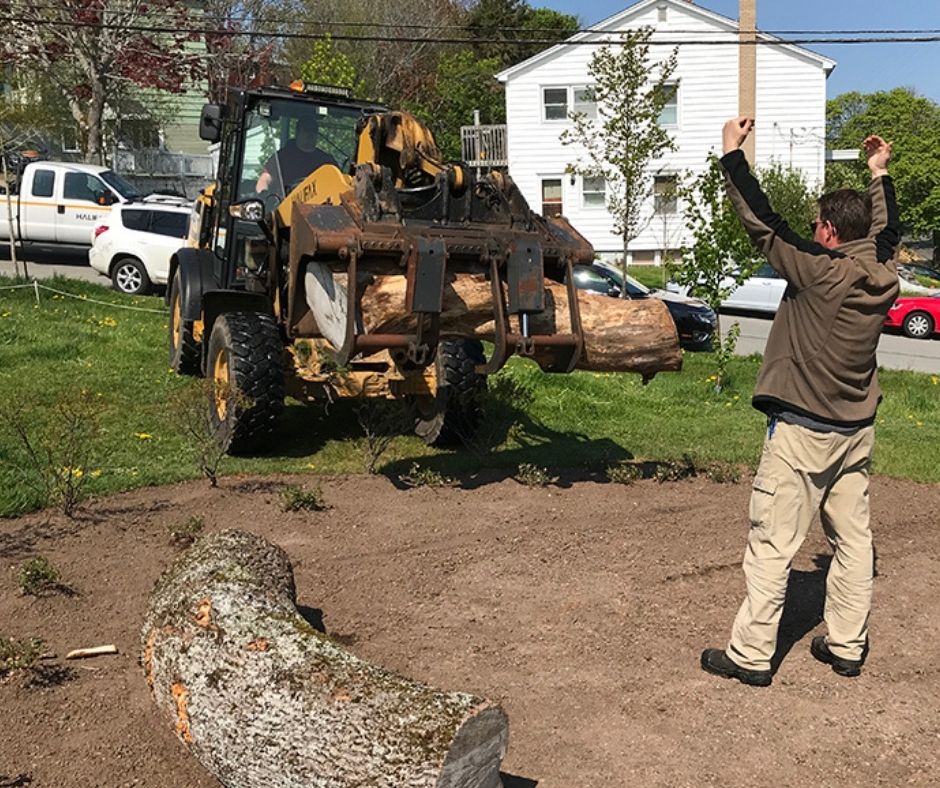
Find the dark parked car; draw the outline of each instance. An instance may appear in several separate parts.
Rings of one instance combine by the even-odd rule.
[[[710,350],[712,337],[717,323],[715,312],[702,300],[660,290],[651,290],[630,276],[624,277],[620,271],[601,264],[575,266],[573,271],[577,289],[620,298],[625,286],[629,299],[659,298],[665,303],[676,325],[680,347],[691,350]]]

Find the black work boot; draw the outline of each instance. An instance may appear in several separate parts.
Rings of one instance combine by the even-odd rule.
[[[862,666],[864,662],[864,652],[861,660],[850,660],[841,658],[831,653],[824,636],[816,636],[811,641],[810,650],[813,657],[819,661],[830,665],[833,671],[839,675],[846,677],[855,677],[860,675]]]
[[[707,672],[727,678],[737,678],[741,683],[753,686],[769,686],[772,682],[772,674],[770,670],[763,671],[747,669],[739,666],[730,659],[723,649],[709,648],[703,651],[701,657],[701,668]]]

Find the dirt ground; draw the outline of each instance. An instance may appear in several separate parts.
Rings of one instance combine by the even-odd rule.
[[[794,566],[781,632],[780,663],[772,688],[751,688],[701,672],[698,662],[702,647],[724,645],[744,587],[739,565],[747,527],[748,481],[722,485],[704,479],[624,485],[563,478],[554,486],[530,489],[508,478],[479,479],[455,489],[399,489],[383,477],[225,479],[216,491],[201,483],[142,490],[93,502],[78,521],[44,512],[0,523],[0,635],[43,638],[57,656],[0,683],[0,786],[183,786],[195,788],[218,786],[176,738],[170,722],[157,714],[138,663],[138,634],[152,584],[176,553],[166,530],[191,515],[203,515],[207,531],[240,526],[283,545],[294,563],[300,605],[321,610],[326,630],[366,660],[440,687],[476,693],[500,701],[510,717],[510,748],[503,765],[506,788],[573,788],[645,785],[936,785],[940,780],[940,573],[940,487],[879,478],[871,484],[878,571],[869,660],[860,679],[842,679],[808,655],[810,636],[819,633],[829,551],[817,526]],[[18,594],[15,568],[36,553],[48,556],[71,591],[33,598]],[[329,511],[282,514],[278,488],[287,481],[321,485]],[[115,642],[120,655],[66,663],[68,649]]]

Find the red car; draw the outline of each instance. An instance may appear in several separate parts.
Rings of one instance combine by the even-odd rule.
[[[888,327],[900,328],[907,336],[915,338],[928,338],[940,329],[940,293],[928,296],[904,296],[897,298],[887,315],[884,325]]]

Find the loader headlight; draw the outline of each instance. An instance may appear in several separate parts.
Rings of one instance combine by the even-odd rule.
[[[240,220],[252,222],[262,222],[265,218],[265,208],[264,203],[260,200],[248,200],[243,202],[230,205],[229,210],[230,215]]]

